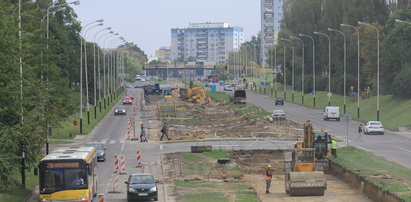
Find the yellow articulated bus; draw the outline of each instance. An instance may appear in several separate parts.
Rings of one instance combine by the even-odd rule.
[[[52,201],[72,201],[91,202],[97,194],[97,180],[98,176],[97,167],[97,153],[95,147],[63,147],[55,150],[43,158],[34,173],[39,174],[39,186],[40,200],[41,202]]]

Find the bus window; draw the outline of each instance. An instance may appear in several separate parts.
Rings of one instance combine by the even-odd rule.
[[[65,172],[65,188],[68,189],[82,189],[87,188],[87,172],[83,169],[66,169]]]
[[[62,170],[46,170],[43,174],[42,172],[43,178],[44,180],[40,182],[42,187],[41,192],[46,194],[48,193],[52,193],[59,190],[63,190],[64,189],[63,182],[64,171]]]

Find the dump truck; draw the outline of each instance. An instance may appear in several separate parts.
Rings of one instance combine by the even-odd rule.
[[[327,183],[323,171],[317,171],[316,168],[315,144],[314,135],[313,129],[311,121],[304,122],[304,141],[297,141],[292,148],[291,161],[285,161],[285,192],[291,196],[322,196],[327,187]]]
[[[246,91],[244,90],[235,90],[233,94],[230,95],[230,102],[234,104],[246,104]]]

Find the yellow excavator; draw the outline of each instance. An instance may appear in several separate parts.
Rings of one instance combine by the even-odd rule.
[[[327,184],[324,173],[323,171],[316,171],[315,143],[314,138],[313,126],[311,121],[306,121],[304,124],[304,141],[299,141],[295,143],[292,152],[291,161],[285,161],[285,192],[291,196],[322,196],[327,187]]]
[[[202,103],[206,102],[208,98],[206,93],[203,87],[195,87],[191,88],[180,88],[180,98],[189,102],[196,103]]]

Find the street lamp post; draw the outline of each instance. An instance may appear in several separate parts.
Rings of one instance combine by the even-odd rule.
[[[103,89],[104,107],[104,109],[106,109],[105,92],[105,67],[104,69],[105,60],[104,60],[103,61],[103,84],[102,82]],[[100,48],[97,49],[97,58],[98,64],[99,80],[99,84],[101,83],[100,62],[100,53],[101,45]],[[103,37],[115,33],[112,31],[110,31],[106,33],[101,35],[98,40],[98,44],[100,44],[100,41]],[[99,92],[99,99],[100,113],[101,111],[101,92],[101,87],[100,85]],[[103,58],[104,59],[104,56]]]
[[[316,103],[316,93],[315,82],[316,84],[315,79],[315,73],[316,75],[315,70],[315,45],[313,37],[312,37],[309,35],[301,34],[300,32],[299,36],[302,37],[307,37],[311,39],[312,40],[313,48],[313,56],[312,54],[313,60],[313,93],[312,91],[313,97],[313,106],[315,109]]]
[[[110,93],[109,76],[110,78],[109,65],[109,54],[108,51],[105,55],[104,53],[103,67],[104,71],[103,72],[104,75],[106,70],[107,70],[107,73],[105,77],[103,77],[104,89],[104,103],[106,103],[106,97],[107,99],[107,105],[111,104],[110,103],[110,98],[109,100]],[[106,47],[106,41],[108,38],[113,37],[118,35],[118,33],[117,33],[110,35],[105,38],[103,42],[103,47],[107,48]],[[107,78],[107,83],[106,80],[106,76]],[[105,106],[106,108],[106,105]]]
[[[95,33],[93,43],[94,41],[93,48],[93,64],[94,82],[94,117],[96,120],[97,116],[97,96],[96,73],[96,38],[98,34],[106,30],[110,30],[111,28],[112,27],[108,27],[103,29]],[[98,68],[99,73],[98,74],[98,80],[100,83],[100,69]],[[101,98],[99,101],[99,107],[101,113]],[[100,95],[100,90],[101,86],[99,86],[99,93]]]
[[[357,33],[357,118],[360,118],[360,45],[359,34],[359,30],[354,26],[345,24],[341,24],[341,27],[349,27],[355,29]]]
[[[295,56],[294,51],[294,45],[292,41],[287,39],[281,38],[279,39],[290,43],[292,48],[292,102],[294,102],[294,54]]]
[[[87,109],[87,117],[88,123],[90,126],[90,110],[89,101],[88,78],[88,71],[87,64],[88,66],[87,59],[87,43],[84,39],[84,55],[85,68],[86,86],[86,91]],[[87,29],[84,34],[84,38],[86,37],[88,31],[93,28],[98,26],[102,26],[103,24],[101,21],[100,23],[93,26]],[[82,38],[81,40],[83,40]]]
[[[328,58],[329,62],[328,77],[328,95],[327,93],[328,101],[328,106],[331,106],[331,95],[332,97],[331,90],[331,57],[330,59],[331,55],[331,41],[329,36],[323,33],[318,32],[314,32],[314,34],[325,36],[328,40],[329,51]],[[344,112],[345,114],[345,111]]]
[[[286,100],[286,46],[284,42],[280,41],[278,41],[282,44],[284,51],[283,55],[284,53],[283,64],[284,62],[283,67],[283,71],[284,79],[283,84],[284,84],[283,88],[284,92],[284,100]]]
[[[379,80],[379,73],[380,69],[379,64],[379,49],[380,39],[379,41],[380,35],[378,29],[374,26],[370,25],[370,24],[359,21],[358,20],[358,24],[371,27],[372,28],[377,32],[377,121],[379,121],[380,103],[380,97]]]
[[[83,116],[82,111],[83,113],[82,98],[82,93],[83,95],[82,88],[83,88],[82,86],[83,68],[83,37],[82,32],[81,30],[80,37],[80,134],[82,134],[83,124]],[[82,28],[84,30],[86,27],[95,23],[100,23],[104,21],[101,19],[100,19],[87,24]]]
[[[302,94],[302,104],[304,104],[304,73],[305,75],[304,68],[304,59],[305,55],[304,50],[304,41],[301,39],[297,37],[292,36],[289,38],[297,40],[301,42],[302,52],[302,59],[301,57],[302,65],[302,82],[301,86]]]
[[[347,87],[346,82],[346,54],[347,56],[346,51],[346,35],[341,31],[329,28],[327,29],[330,31],[336,32],[342,34],[344,41],[344,92],[343,90],[344,94],[343,98],[344,100],[344,115],[346,112],[346,91]]]

